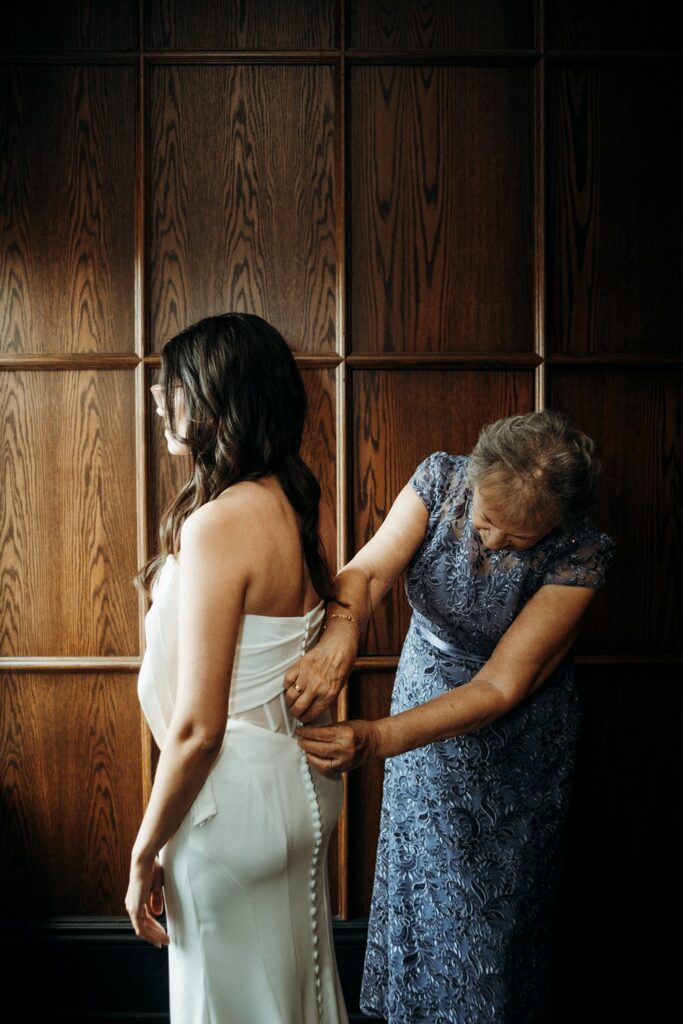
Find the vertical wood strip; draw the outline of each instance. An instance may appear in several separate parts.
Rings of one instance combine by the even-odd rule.
[[[544,20],[544,0],[535,0],[535,48],[541,52],[541,56],[534,69],[534,138],[535,142],[534,167],[535,272],[534,291],[534,349],[541,360],[535,370],[535,384],[534,407],[537,412],[546,409],[546,340],[545,323],[546,319],[545,254],[545,72],[544,49],[545,43]]]
[[[148,517],[150,512],[148,489],[148,440],[146,428],[146,398],[147,370],[144,360],[146,346],[145,259],[145,220],[146,154],[145,141],[146,119],[146,71],[144,51],[144,0],[139,0],[138,65],[136,131],[135,224],[135,349],[140,361],[135,371],[136,389],[136,486],[138,567],[148,559]],[[151,795],[153,762],[152,737],[140,707],[141,745],[141,788],[143,813]],[[147,603],[143,596],[138,594],[139,612],[140,654],[142,655],[145,642],[144,622]]]
[[[340,52],[336,72],[337,216],[336,231],[337,247],[337,350],[342,359],[336,369],[337,540],[337,571],[349,560],[349,546],[348,487],[349,477],[347,432],[349,420],[346,356],[348,352],[347,339],[347,287],[346,168],[346,31],[345,18],[347,5],[342,0],[338,0],[338,44]],[[338,825],[337,871],[338,885],[337,902],[339,916],[346,921],[349,915],[349,793],[348,776],[344,775],[344,801]],[[344,720],[348,718],[348,685],[340,695],[338,701],[338,718]]]

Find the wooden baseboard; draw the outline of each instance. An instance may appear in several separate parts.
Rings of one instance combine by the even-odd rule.
[[[18,1007],[10,1012],[13,1024],[49,1024],[68,1021],[72,1024],[169,1024],[167,954],[137,939],[126,917],[116,918],[56,918],[42,921],[0,922],[0,943],[3,972],[3,1001],[6,1007]],[[679,1020],[679,995],[676,981],[683,950],[683,930],[657,930],[653,933],[561,928],[554,933],[548,1024],[673,1024]],[[360,1013],[358,1004],[368,921],[360,919],[351,921],[334,920],[335,950],[350,1023],[382,1024]]]
[[[19,1016],[12,1015],[13,1024],[43,1024],[68,1021],[77,1024],[130,1024],[137,1022],[168,1024],[168,996],[167,953],[141,941],[135,935],[127,918],[64,918],[0,923],[0,942],[4,979],[3,994],[6,1004],[19,1006]],[[372,1024],[372,1019],[359,1013],[358,1002],[368,922],[334,920],[334,937],[338,966],[350,1020]],[[35,980],[35,984],[27,988],[22,980],[28,976]]]

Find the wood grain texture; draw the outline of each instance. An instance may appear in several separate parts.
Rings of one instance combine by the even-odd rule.
[[[134,351],[133,312],[135,143],[135,69],[131,67],[95,66],[11,66],[0,69],[0,121],[3,144],[0,148],[0,352],[119,352]]]
[[[680,242],[683,207],[680,184],[683,174],[683,157],[672,136],[672,127],[683,119],[683,98],[680,69],[668,67],[638,69],[624,66],[605,68],[554,68],[549,75],[548,105],[547,266],[547,350],[577,355],[614,353],[651,354],[680,353],[683,346],[683,261]]]
[[[139,654],[137,598],[132,580],[136,567],[135,516],[134,389],[132,371],[49,371],[4,373],[0,392],[3,480],[0,489],[0,655],[5,656],[126,656]]]
[[[232,66],[156,67],[150,70],[149,217],[150,245],[150,307],[152,344],[157,351],[171,334],[203,316],[231,310],[257,313],[275,325],[295,348],[306,351],[333,351],[336,326],[335,132],[334,70],[326,66]]]
[[[683,461],[681,390],[683,374],[670,372],[571,373],[554,371],[550,379],[550,405],[566,412],[594,440],[603,468],[593,520],[616,541],[616,552],[605,590],[588,610],[577,652],[653,655],[681,653],[682,645],[680,618],[683,596],[680,567],[683,563],[681,485]]]
[[[47,3],[42,0],[24,0],[24,2],[7,5],[0,17],[0,34],[3,49],[27,51],[34,50],[79,50],[83,49],[104,50],[128,50],[136,47],[138,39],[138,0],[63,0]]]
[[[128,878],[130,853],[142,816],[140,718],[135,676],[130,674],[92,675],[3,674],[0,678],[0,700],[3,728],[0,737],[0,770],[3,780],[0,814],[1,849],[0,900],[5,914],[18,919],[56,915],[102,914],[121,915]]]
[[[384,774],[384,761],[369,763],[349,773],[347,778],[349,811],[349,917],[366,917],[369,911],[375,867]],[[350,679],[348,695],[350,720],[362,718],[372,720],[388,716],[394,682],[394,672],[355,672]]]
[[[500,0],[484,3],[477,0],[370,0],[350,0],[347,31],[350,46],[363,48],[424,49],[531,49],[534,45],[534,5],[532,0]]]
[[[328,562],[333,572],[337,571],[336,558],[336,503],[337,499],[336,470],[337,447],[336,442],[336,408],[335,379],[337,371],[333,368],[302,370],[302,376],[307,393],[309,405],[306,427],[302,449],[302,456],[318,479],[321,487],[320,520],[320,532]]]
[[[242,0],[146,0],[147,45],[156,49],[171,48],[216,50],[241,49],[270,50],[326,49],[336,46],[337,0],[320,0],[314,4],[303,0],[260,0],[256,3],[246,3]]]
[[[600,0],[599,4],[592,0],[545,0],[545,49],[576,51],[606,50],[621,51],[680,50],[679,12],[676,6],[661,0],[645,4],[640,0]]]
[[[475,444],[480,429],[485,423],[514,413],[531,411],[533,407],[533,376],[531,372],[419,371],[361,371],[353,374],[353,520],[352,553],[360,549],[379,528],[397,495],[422,460],[431,452],[443,450],[456,454],[467,454]],[[367,654],[398,654],[409,622],[409,610],[401,580],[387,595],[370,620],[364,650]]]
[[[533,166],[532,71],[526,68],[414,67],[352,67],[350,71],[350,141],[351,322],[353,351],[488,352],[527,351],[533,348]]]

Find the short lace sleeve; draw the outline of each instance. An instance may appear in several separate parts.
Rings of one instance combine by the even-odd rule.
[[[443,450],[433,453],[421,462],[408,482],[419,496],[425,505],[429,513],[431,523],[438,519],[446,492],[453,483],[453,472],[461,461],[463,457],[453,456]]]
[[[568,539],[568,544],[563,545],[556,558],[546,571],[542,579],[542,585],[553,584],[600,588],[605,584],[608,569],[614,554],[614,541],[607,534],[599,532],[591,523],[587,523],[586,528],[573,537]]]

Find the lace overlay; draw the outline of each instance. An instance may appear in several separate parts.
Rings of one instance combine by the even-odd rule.
[[[539,689],[498,720],[472,733],[433,744],[386,760],[380,834],[361,999],[363,1011],[385,1016],[390,1024],[534,1024],[541,1021],[548,932],[560,868],[574,768],[579,709],[571,660],[566,658]],[[471,493],[466,484],[467,457],[436,452],[421,463],[410,481],[430,512],[426,538],[406,571],[406,594],[415,613],[402,648],[390,710],[394,715],[471,680],[527,600],[544,584],[602,587],[613,552],[613,541],[584,516],[570,535],[557,529],[527,551],[489,551],[471,525]]]

